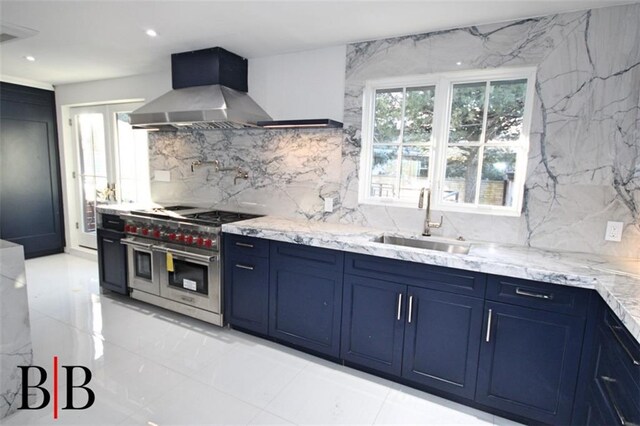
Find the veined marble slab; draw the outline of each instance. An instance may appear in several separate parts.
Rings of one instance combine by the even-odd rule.
[[[549,251],[522,246],[476,242],[470,242],[469,255],[457,254],[385,244],[373,241],[386,232],[380,230],[353,225],[325,223],[312,221],[302,221],[268,216],[222,225],[223,232],[339,250],[401,260],[461,269],[596,290],[640,343],[640,261],[634,259],[606,257],[590,254]]]
[[[32,365],[33,359],[24,261],[23,247],[7,241],[0,240],[0,420],[16,411],[22,397],[22,378],[18,366]]]

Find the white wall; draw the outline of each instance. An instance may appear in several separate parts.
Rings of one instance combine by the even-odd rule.
[[[343,122],[346,45],[341,46],[267,57],[250,59],[248,75],[249,95],[276,120],[315,118],[328,118]]]

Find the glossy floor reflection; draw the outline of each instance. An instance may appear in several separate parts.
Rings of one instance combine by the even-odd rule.
[[[91,369],[93,378],[89,386],[96,393],[96,403],[87,410],[61,410],[58,421],[53,419],[51,405],[45,409],[21,412],[2,420],[1,424],[137,424],[141,425],[202,424],[463,424],[506,425],[515,423],[458,404],[229,329],[216,327],[125,298],[100,293],[96,262],[64,254],[30,260],[26,263],[35,364],[51,370],[52,356],[58,356],[62,365],[84,365]],[[60,374],[60,406],[65,407],[64,374]],[[83,390],[77,390],[74,403],[81,406],[86,400]],[[51,387],[51,379],[44,386]]]

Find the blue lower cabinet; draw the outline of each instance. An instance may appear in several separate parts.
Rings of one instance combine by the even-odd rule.
[[[241,255],[234,255],[226,258],[224,270],[225,278],[224,294],[225,298],[225,319],[229,324],[262,334],[268,334],[268,301],[269,279],[269,258]]]
[[[485,302],[485,335],[481,344],[476,395],[476,402],[547,424],[570,424],[584,331],[584,318],[577,317],[546,311],[493,302]]]
[[[402,375],[405,379],[473,400],[475,392],[478,354],[480,343],[484,300],[455,294],[418,288],[410,286],[408,292],[408,304],[404,343],[404,351]]]
[[[270,275],[269,306],[269,336],[294,344],[313,351],[335,357],[339,357],[340,345],[340,331],[343,284],[343,253],[336,251],[292,244],[271,242],[270,251],[271,260]]]
[[[401,376],[403,341],[404,336],[407,286],[385,281],[345,274],[344,283],[341,358],[347,361],[389,374]]]

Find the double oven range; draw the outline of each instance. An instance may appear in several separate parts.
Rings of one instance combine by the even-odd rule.
[[[223,325],[221,224],[253,218],[257,216],[240,213],[212,210],[183,206],[171,206],[146,210],[134,211],[120,216],[125,219],[125,232],[127,236],[120,242],[127,245],[128,279],[132,298],[149,303],[221,326]]]

